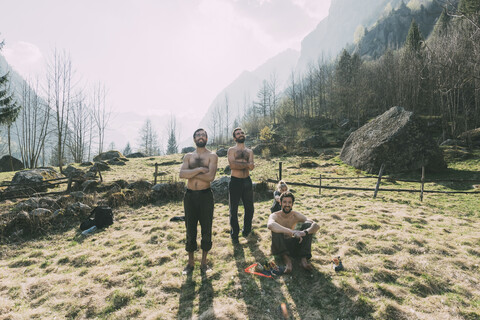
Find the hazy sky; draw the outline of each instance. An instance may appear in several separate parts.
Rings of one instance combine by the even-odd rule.
[[[87,86],[101,81],[109,89],[108,102],[116,112],[134,112],[143,116],[174,114],[183,121],[190,119],[190,125],[196,126],[217,94],[244,70],[253,70],[271,57],[288,48],[300,49],[300,41],[328,14],[329,0],[0,0],[1,17],[0,22],[0,37],[6,41],[2,53],[10,64],[23,76],[36,73],[42,77],[45,60],[51,56],[54,48],[69,51],[79,82]],[[182,136],[189,136],[191,132],[182,132]]]

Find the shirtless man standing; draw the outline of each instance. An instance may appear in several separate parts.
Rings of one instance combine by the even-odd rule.
[[[233,138],[236,143],[234,147],[229,148],[228,153],[228,159],[231,171],[231,179],[229,185],[229,198],[230,220],[231,231],[230,233],[233,243],[238,243],[238,238],[240,230],[238,220],[238,207],[240,199],[242,200],[245,212],[244,217],[244,223],[242,233],[244,237],[248,236],[252,228],[252,222],[254,211],[252,182],[249,173],[254,167],[253,151],[245,146],[245,132],[240,128],[233,129]]]
[[[212,226],[214,205],[213,194],[210,188],[210,183],[214,180],[217,169],[218,156],[205,148],[208,140],[207,132],[200,128],[194,132],[193,137],[196,147],[195,151],[187,154],[181,167],[179,176],[183,179],[188,179],[186,191],[184,197],[185,225],[186,225],[186,250],[188,253],[188,263],[182,274],[190,274],[194,268],[194,251],[197,250],[197,225],[200,221],[201,229],[201,239],[202,257],[200,270],[204,273],[208,270],[207,259],[207,255],[212,246]]]
[[[272,255],[281,255],[286,265],[285,273],[292,272],[292,262],[291,257],[299,257],[301,260],[301,266],[307,270],[311,270],[312,266],[308,261],[311,257],[311,245],[313,234],[317,232],[320,227],[314,222],[299,212],[292,210],[295,198],[291,192],[287,191],[280,196],[280,200],[282,209],[271,214],[267,223],[267,228],[272,231],[272,238],[271,251]],[[299,231],[295,229],[297,223],[303,223]]]

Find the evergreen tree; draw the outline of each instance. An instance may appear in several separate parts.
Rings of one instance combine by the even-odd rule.
[[[127,144],[123,151],[124,156],[125,155],[128,155],[132,153],[131,147],[129,142],[127,142]]]
[[[169,135],[167,147],[167,154],[171,154],[178,153],[178,145],[176,141],[175,132],[171,131]]]
[[[444,9],[441,14],[435,26],[433,31],[433,35],[441,37],[446,36],[448,32],[449,22],[450,24],[450,18],[445,9]]]
[[[418,25],[415,20],[412,20],[412,22],[406,38],[405,47],[408,52],[415,53],[419,53],[422,47],[423,39],[423,38],[420,32]]]
[[[9,82],[8,73],[0,77],[0,125],[4,125],[7,126],[8,138],[8,146],[10,158],[12,154],[11,151],[11,125],[14,123],[18,116],[20,111],[20,107],[14,99],[12,94],[9,93],[8,86]],[[13,164],[11,160],[12,171],[13,169]]]

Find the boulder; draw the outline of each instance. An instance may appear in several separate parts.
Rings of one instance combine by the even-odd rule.
[[[20,189],[24,189],[28,187],[29,190],[36,191],[46,191],[50,187],[54,187],[47,183],[42,183],[45,181],[64,177],[65,176],[57,172],[52,168],[36,168],[38,169],[25,170],[17,172],[11,180],[12,186],[7,187],[7,191],[14,191]]]
[[[87,205],[84,204],[80,202],[76,202],[68,207],[65,212],[65,215],[82,215],[84,216],[89,214],[92,209]]]
[[[223,170],[224,174],[229,175],[231,174],[231,169],[229,165],[227,165]]]
[[[128,158],[141,158],[146,157],[146,155],[140,152],[135,152],[137,153],[133,153],[126,156]]]
[[[226,157],[228,152],[228,149],[224,148],[221,148],[217,150],[216,153],[218,157]]]
[[[0,172],[3,172],[16,171],[24,169],[24,167],[23,163],[19,160],[15,158],[8,155],[4,155],[0,160]],[[13,165],[13,171],[12,168],[12,163]]]
[[[442,146],[463,146],[466,144],[463,141],[459,140],[452,139],[448,139],[444,141],[439,145]]]
[[[115,159],[111,159],[106,162],[110,165],[117,165],[122,166],[126,165],[125,161],[122,160],[124,159],[118,158],[113,158]]]
[[[228,200],[228,193],[229,195],[228,189],[228,185],[230,181],[230,177],[228,176],[224,176],[220,178],[215,180],[211,183],[211,188],[213,192],[215,201],[221,201]]]
[[[110,166],[105,162],[101,161],[102,162],[95,162],[95,163],[89,170],[90,172],[103,171],[107,171],[111,170]]]
[[[29,211],[40,207],[39,199],[37,198],[30,198],[17,204],[14,209],[16,211]]]
[[[196,150],[194,147],[184,147],[183,149],[182,147],[181,153],[190,153]]]
[[[104,152],[94,157],[93,160],[95,162],[109,160],[116,158],[125,158],[121,152],[113,150],[105,152]]]
[[[93,163],[89,161],[85,161],[87,162],[83,162],[79,165],[82,166],[89,166],[93,165]]]
[[[83,200],[85,196],[85,193],[81,191],[74,191],[76,192],[71,192],[70,194],[76,201]]]
[[[152,198],[156,200],[180,200],[183,198],[185,187],[185,182],[173,182],[171,183],[162,183],[154,185],[151,189],[153,191]]]
[[[467,143],[471,143],[476,146],[480,146],[480,128],[475,128],[477,129],[474,129],[464,132],[458,136],[458,138],[467,142]]]
[[[81,188],[83,191],[84,192],[93,192],[95,191],[97,186],[98,186],[98,182],[95,180],[87,180],[82,183]]]
[[[306,161],[302,161],[300,164],[300,168],[315,168],[319,166],[319,164],[313,161],[307,160]]]
[[[83,170],[79,169],[76,168],[71,165],[68,166],[68,167],[63,170],[63,174],[68,177],[76,178],[83,177],[85,173],[84,172]]]
[[[30,216],[39,218],[43,217],[47,217],[52,215],[52,211],[44,208],[39,208],[35,209],[30,212]]]
[[[393,107],[352,133],[344,144],[340,156],[341,160],[354,167],[372,173],[378,173],[381,166],[384,162],[386,172],[404,172],[418,169],[423,166],[432,171],[439,171],[445,169],[446,165],[441,150],[424,128],[419,119],[414,116],[413,112],[406,111],[401,107]]]
[[[128,189],[145,190],[149,190],[152,188],[153,184],[145,180],[140,180],[132,183],[127,186]]]

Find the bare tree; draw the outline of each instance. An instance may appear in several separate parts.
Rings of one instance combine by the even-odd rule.
[[[44,150],[46,141],[49,131],[50,109],[37,94],[38,90],[38,79],[33,83],[27,81],[23,82],[20,94],[20,102],[23,107],[20,113],[19,118],[15,123],[16,133],[22,161],[27,168],[33,168],[37,167],[39,158]]]
[[[160,147],[159,143],[158,136],[152,125],[151,120],[147,119],[144,124],[140,131],[140,141],[139,141],[141,149],[147,156],[158,155],[160,154]]]
[[[106,99],[107,93],[104,85],[99,83],[94,87],[93,94],[92,109],[93,119],[95,124],[97,128],[98,146],[98,152],[99,154],[103,152],[105,133],[107,127],[111,116],[111,109],[107,109],[106,103]]]
[[[71,156],[76,163],[81,163],[85,159],[88,147],[88,140],[89,129],[88,127],[91,123],[90,118],[92,115],[86,103],[86,99],[83,94],[79,94],[71,106],[69,125],[69,138],[67,144]]]
[[[54,116],[57,139],[57,145],[56,145],[58,166],[59,166],[61,172],[62,170],[67,132],[69,112],[71,106],[73,85],[72,80],[73,76],[72,65],[70,57],[65,51],[59,52],[55,48],[52,58],[47,65],[46,90],[47,104],[54,112],[53,116]]]

